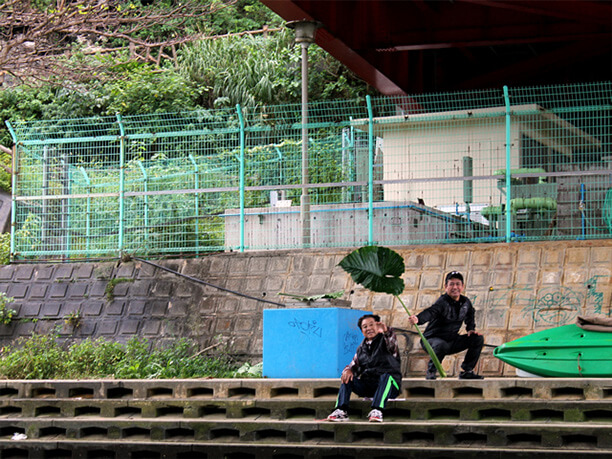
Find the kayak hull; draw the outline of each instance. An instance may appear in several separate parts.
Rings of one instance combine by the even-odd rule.
[[[534,333],[503,344],[494,350],[494,356],[515,367],[535,375],[554,377],[612,377],[612,333],[585,330],[575,325],[566,325]]]

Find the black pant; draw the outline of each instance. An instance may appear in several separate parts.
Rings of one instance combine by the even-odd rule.
[[[478,362],[484,342],[483,336],[475,334],[469,335],[457,335],[454,341],[449,341],[435,337],[426,338],[441,363],[445,356],[457,353],[468,349],[461,367],[465,371],[472,371]],[[430,358],[428,365],[428,372],[436,372],[435,365]],[[422,342],[421,340],[421,346],[425,349]]]
[[[401,381],[396,381],[396,378],[385,372],[378,380],[374,379],[361,379],[355,376],[351,382],[341,384],[336,404],[336,407],[348,412],[350,397],[353,392],[359,396],[364,397],[373,397],[372,404],[372,408],[384,411],[387,402],[389,398],[394,398],[398,396],[400,392],[400,385]]]

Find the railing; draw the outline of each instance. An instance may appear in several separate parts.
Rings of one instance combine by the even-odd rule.
[[[15,144],[11,251],[14,259],[73,259],[93,257],[116,257],[125,252],[141,256],[202,254],[206,252],[381,245],[610,238],[612,234],[612,82],[581,85],[490,90],[309,104],[308,129],[308,184],[302,183],[301,109],[300,104],[152,115],[8,123]],[[307,187],[312,205],[308,209],[300,208],[300,193]],[[306,215],[309,223],[305,234],[301,219]]]

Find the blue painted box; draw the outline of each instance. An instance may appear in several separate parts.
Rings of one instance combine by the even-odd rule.
[[[299,308],[295,309],[263,310],[263,376],[271,378],[339,378],[345,365],[349,364],[358,346],[364,338],[357,326],[358,318],[371,312],[342,308]]]

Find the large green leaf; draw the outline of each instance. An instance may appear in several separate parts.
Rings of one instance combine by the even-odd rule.
[[[397,252],[385,247],[371,246],[367,246],[356,250],[345,257],[339,264],[345,271],[349,273],[355,282],[374,292],[387,293],[394,295],[398,295],[402,293],[404,289],[404,282],[400,276],[404,273],[405,267],[403,259]]]

